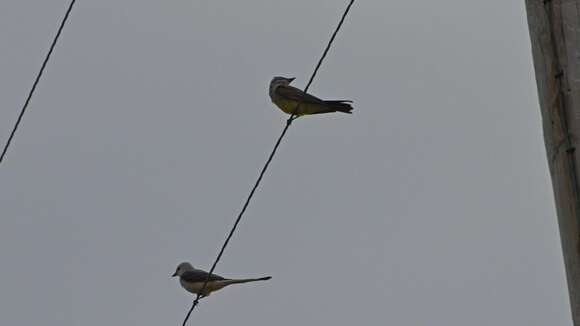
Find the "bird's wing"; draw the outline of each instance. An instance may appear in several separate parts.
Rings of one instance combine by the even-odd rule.
[[[181,279],[187,282],[205,282],[207,278],[209,273],[208,273],[204,271],[195,269],[196,270],[186,271],[181,275]],[[214,274],[212,274],[208,281],[226,280],[226,279],[218,275]]]
[[[283,98],[302,102],[303,103],[309,103],[323,105],[325,104],[324,101],[318,98],[307,93],[305,93],[301,90],[292,86],[280,85],[275,90],[276,94]]]

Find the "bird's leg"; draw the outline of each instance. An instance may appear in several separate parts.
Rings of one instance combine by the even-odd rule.
[[[194,301],[197,301],[199,303],[201,299],[202,299],[207,295],[199,294]]]
[[[298,115],[294,114],[293,113],[290,117],[289,119],[288,117],[287,124],[287,125],[291,125],[291,123],[299,117]]]
[[[199,299],[200,297],[200,300],[205,298],[209,296],[211,292],[209,292],[205,291],[205,293],[201,293]]]

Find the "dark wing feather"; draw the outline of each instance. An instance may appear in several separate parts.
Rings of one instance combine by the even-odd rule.
[[[181,279],[188,282],[203,282],[207,279],[208,275],[208,273],[204,271],[200,270],[190,270],[192,271],[187,271],[182,274],[184,275],[181,275]],[[210,281],[224,280],[226,279],[218,275],[212,274],[209,280]]]
[[[325,105],[324,101],[318,98],[307,93],[305,93],[301,90],[292,86],[285,86],[283,85],[276,88],[276,93],[281,97],[302,102],[303,103],[310,103],[314,104]]]

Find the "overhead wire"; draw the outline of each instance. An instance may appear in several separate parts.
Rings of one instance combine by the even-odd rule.
[[[66,12],[61,22],[57,32],[51,44],[48,52],[44,60],[32,86],[29,92],[24,104],[21,109],[20,113],[12,130],[7,141],[4,146],[0,155],[0,163],[2,163],[9,147],[20,124],[27,108],[36,89],[42,75],[44,71],[56,45],[59,39],[63,29],[68,19],[76,0],[71,0],[68,7]]]
[[[208,273],[208,275],[203,284],[185,318],[181,326],[185,326],[191,314],[199,302],[216,267],[222,256],[246,210],[275,154],[288,129],[294,120],[300,116],[297,113],[301,102],[298,102],[293,113],[287,121],[281,133],[276,142],[274,147],[260,173],[246,200],[217,256]],[[307,92],[320,68],[329,51],[351,8],[354,3],[354,0],[350,0],[322,55],[319,60],[303,92]]]
[[[570,189],[571,193],[574,198],[574,214],[577,225],[580,225],[580,200],[579,177],[577,171],[577,166],[575,156],[576,147],[574,146],[573,137],[569,127],[568,117],[570,114],[566,99],[564,80],[566,80],[565,72],[560,61],[560,55],[556,41],[556,27],[553,20],[555,4],[550,0],[544,0],[543,3],[548,25],[552,55],[554,60],[553,65],[555,72],[552,77],[556,80],[555,84],[557,88],[556,93],[558,102],[554,102],[558,110],[558,114],[563,135],[562,142],[557,146],[552,154],[552,162],[561,152],[560,147],[565,144],[566,162],[567,161],[570,180]]]

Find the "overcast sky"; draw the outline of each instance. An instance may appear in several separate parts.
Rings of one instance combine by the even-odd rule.
[[[310,91],[326,99],[354,99],[355,114],[322,115],[298,119],[291,127],[216,272],[227,277],[273,276],[272,281],[226,288],[203,301],[189,325],[493,325],[571,325],[561,250],[542,133],[524,4],[524,0],[357,1]],[[0,172],[0,325],[180,325],[192,299],[170,276],[183,260],[208,270],[287,117],[270,103],[266,88],[273,75],[296,76],[295,86],[303,88],[347,1],[98,0],[78,1]],[[0,5],[0,138],[6,140],[69,0],[1,0]]]

